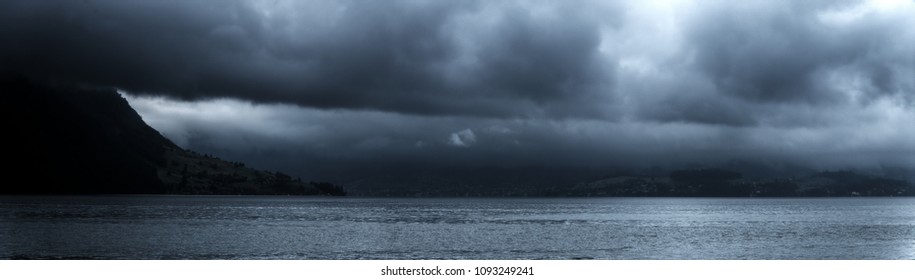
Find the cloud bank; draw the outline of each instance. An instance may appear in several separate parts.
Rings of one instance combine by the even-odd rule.
[[[739,161],[798,164],[815,168],[915,168],[915,51],[915,2],[906,0],[862,1],[399,1],[312,1],[5,1],[0,4],[0,69],[42,79],[121,89],[147,121],[179,144],[287,170],[307,169],[317,159],[343,167],[356,162],[510,166],[541,165],[590,167],[708,165]]]

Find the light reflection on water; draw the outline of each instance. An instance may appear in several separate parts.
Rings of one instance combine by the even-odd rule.
[[[109,196],[105,197],[0,197],[0,258],[199,259],[655,259],[915,259],[915,198],[825,198],[803,199],[695,198],[508,198],[471,199],[457,198],[430,199],[227,196]]]

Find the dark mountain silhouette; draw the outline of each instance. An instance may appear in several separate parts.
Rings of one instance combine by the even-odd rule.
[[[5,183],[0,192],[8,194],[272,194],[311,195],[321,194],[340,195],[346,194],[340,186],[327,183],[305,183],[288,175],[249,168],[238,162],[228,162],[209,155],[202,155],[179,147],[148,126],[142,119],[115,90],[86,88],[70,85],[38,83],[21,78],[8,78],[0,81],[0,89],[5,99],[0,108],[2,126],[5,130],[6,166],[2,173],[7,182],[13,181],[25,183]]]

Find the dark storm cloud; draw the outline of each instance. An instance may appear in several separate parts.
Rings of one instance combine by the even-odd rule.
[[[601,99],[602,84],[612,79],[612,72],[597,57],[600,26],[595,15],[588,15],[587,7],[559,6],[549,2],[515,3],[494,3],[470,1],[293,1],[289,2],[193,1],[4,1],[0,32],[6,38],[17,38],[1,47],[4,66],[33,75],[122,88],[138,93],[161,94],[186,98],[233,97],[260,102],[279,102],[319,108],[359,108],[432,115],[536,116],[543,115],[573,116],[600,113],[598,108],[583,108],[583,98]]]
[[[51,80],[63,80],[122,89],[146,121],[180,145],[291,172],[354,165],[437,164],[467,166],[497,165],[502,166],[700,166],[731,162],[783,162],[820,168],[892,166],[915,167],[915,129],[911,129],[915,96],[915,5],[910,1],[557,1],[6,1],[0,2],[0,69]]]
[[[626,39],[637,42],[620,51],[621,63],[616,91],[627,101],[627,115],[644,121],[696,123],[733,126],[804,126],[814,123],[829,125],[834,120],[810,119],[805,112],[814,111],[834,113],[841,120],[842,110],[859,110],[874,100],[887,99],[898,104],[911,104],[915,90],[915,53],[901,47],[915,43],[911,27],[911,3],[906,1],[746,1],[739,3],[711,1],[679,5],[676,12],[656,12],[630,18],[622,30],[641,30],[622,34]],[[644,25],[644,20],[668,19],[669,24]]]
[[[738,5],[716,5],[698,14],[690,23],[687,34],[691,38],[687,44],[696,51],[697,69],[707,75],[721,93],[755,102],[796,102],[817,103],[844,102],[848,100],[847,88],[839,88],[834,85],[840,79],[859,79],[868,88],[864,93],[869,99],[876,95],[899,94],[912,95],[912,77],[903,74],[914,67],[913,52],[901,50],[899,46],[912,44],[911,28],[903,15],[879,15],[877,11],[864,11],[861,1],[776,1],[763,3],[754,2]],[[852,74],[849,76],[834,76],[838,74]],[[837,73],[842,70],[851,71],[846,73]]]
[[[375,2],[325,1],[6,1],[2,4],[0,60],[5,69],[33,76],[123,88],[137,94],[157,94],[192,99],[231,97],[265,103],[293,103],[304,107],[366,109],[412,114],[547,118],[575,117],[617,119],[621,114],[649,121],[690,122],[743,126],[764,124],[771,102],[823,107],[850,102],[866,102],[886,95],[912,101],[914,56],[905,46],[914,44],[908,18],[882,2],[840,1],[774,1],[675,3],[554,2],[540,1],[395,1]],[[623,61],[634,56],[658,70],[635,78]]]

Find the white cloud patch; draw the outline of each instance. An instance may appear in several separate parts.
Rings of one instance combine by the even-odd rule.
[[[477,141],[475,133],[470,129],[465,129],[460,131],[452,133],[447,143],[454,146],[464,147],[468,147],[472,145]]]

